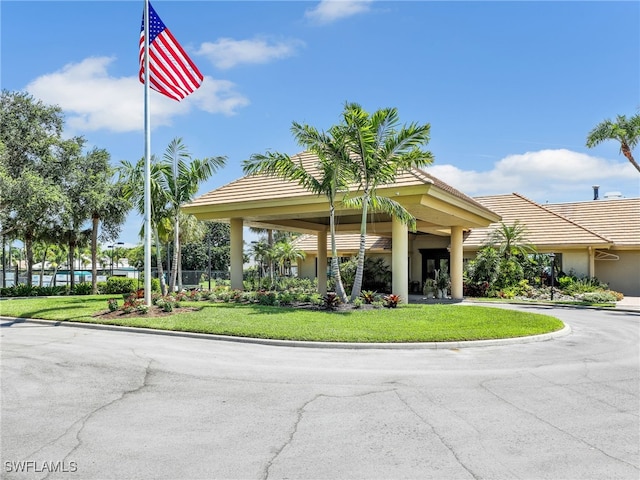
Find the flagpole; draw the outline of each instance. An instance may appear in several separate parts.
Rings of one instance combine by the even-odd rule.
[[[145,142],[144,152],[145,156],[144,166],[145,170],[144,177],[144,230],[145,234],[144,243],[144,301],[147,306],[151,306],[151,183],[150,179],[151,149],[149,93],[149,0],[144,0],[144,120]]]

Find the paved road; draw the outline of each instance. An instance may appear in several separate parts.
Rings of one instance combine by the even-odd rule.
[[[442,350],[354,350],[293,348],[22,323],[4,322],[1,329],[2,368],[2,478],[161,479],[432,479],[637,479],[639,475],[639,377],[640,313],[607,312],[581,309],[527,307],[559,316],[573,328],[570,335],[538,343]]]

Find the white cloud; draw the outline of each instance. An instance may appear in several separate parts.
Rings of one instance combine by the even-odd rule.
[[[565,149],[554,149],[510,155],[496,162],[491,170],[482,172],[471,170],[464,170],[452,165],[434,165],[426,169],[431,174],[470,196],[490,195],[517,192],[537,202],[554,202],[588,200],[592,199],[592,185],[601,185],[600,195],[610,191],[622,191],[626,197],[638,197],[640,193],[640,176],[626,159],[608,160]]]
[[[305,17],[319,24],[327,24],[351,16],[369,11],[372,0],[322,0],[316,7],[305,12]]]
[[[214,43],[208,42],[203,43],[200,48],[196,53],[206,57],[217,67],[221,69],[228,69],[241,64],[263,64],[275,60],[289,57],[295,54],[298,48],[302,47],[304,43],[298,40],[292,40],[275,42],[271,42],[267,39],[263,38],[257,38],[249,40],[236,40],[229,38],[221,38]]]
[[[69,128],[78,132],[105,130],[117,132],[137,131],[143,129],[143,88],[137,76],[115,77],[109,75],[108,68],[115,59],[111,57],[91,57],[76,63],[68,64],[58,71],[38,77],[24,88],[31,94],[46,104],[59,105],[65,113],[66,123]],[[248,99],[237,93],[232,82],[205,77],[203,84],[196,92],[180,103],[151,91],[152,105],[152,127],[170,125],[175,116],[187,114],[191,110],[196,108],[212,113],[235,114],[238,108],[248,105]]]

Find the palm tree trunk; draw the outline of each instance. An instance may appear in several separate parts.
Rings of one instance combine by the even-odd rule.
[[[156,251],[156,255],[158,276],[160,283],[162,296],[167,295],[167,287],[164,275],[161,253],[158,230],[155,227],[154,232]]]
[[[45,242],[41,265],[41,270],[39,282],[39,286],[43,288],[43,281],[45,270],[45,264],[47,256],[48,246]]]
[[[335,208],[333,204],[330,205],[330,226],[331,248],[332,253],[331,266],[332,275],[335,280],[336,293],[342,303],[348,303],[348,298],[342,282],[339,266],[335,233]],[[326,266],[318,266],[324,268]]]
[[[622,143],[621,146],[621,150],[623,154],[638,171],[640,172],[640,166],[635,160],[633,156],[630,148],[626,143]]]
[[[72,292],[75,286],[75,278],[74,261],[74,257],[76,242],[72,238],[70,234],[68,246],[69,246],[68,259],[69,266],[70,290]]]
[[[274,282],[274,264],[273,259],[271,255],[269,255],[269,275],[271,283],[271,287],[273,288]],[[269,249],[273,249],[273,231],[270,229],[267,230],[268,243]]]
[[[182,244],[178,243],[178,247],[177,268],[178,272],[177,279],[178,291],[182,291],[183,289],[182,276],[182,260],[181,245]]]
[[[174,221],[174,249],[172,262],[170,288],[172,294],[175,290],[178,270],[179,242],[179,220],[176,214]]]
[[[97,283],[97,241],[99,222],[99,216],[94,214],[92,217],[91,249],[92,276],[92,294],[98,294]]]
[[[358,254],[356,274],[355,275],[351,296],[351,302],[360,296],[362,286],[364,271],[364,265],[366,245],[366,236],[367,222],[368,206],[369,198],[366,189],[363,194],[362,216],[361,225],[360,242]]]
[[[27,270],[27,278],[26,283],[28,286],[32,286],[32,279],[33,257],[33,233],[29,230],[25,235],[26,264]],[[17,274],[14,285],[17,285],[18,281]]]

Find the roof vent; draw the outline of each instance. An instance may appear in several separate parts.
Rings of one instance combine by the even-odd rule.
[[[593,190],[593,200],[598,200],[599,198],[599,185],[594,185],[592,186]]]
[[[621,192],[613,191],[615,192],[609,192],[605,193],[604,198],[607,199],[619,199],[623,198],[623,196]]]

